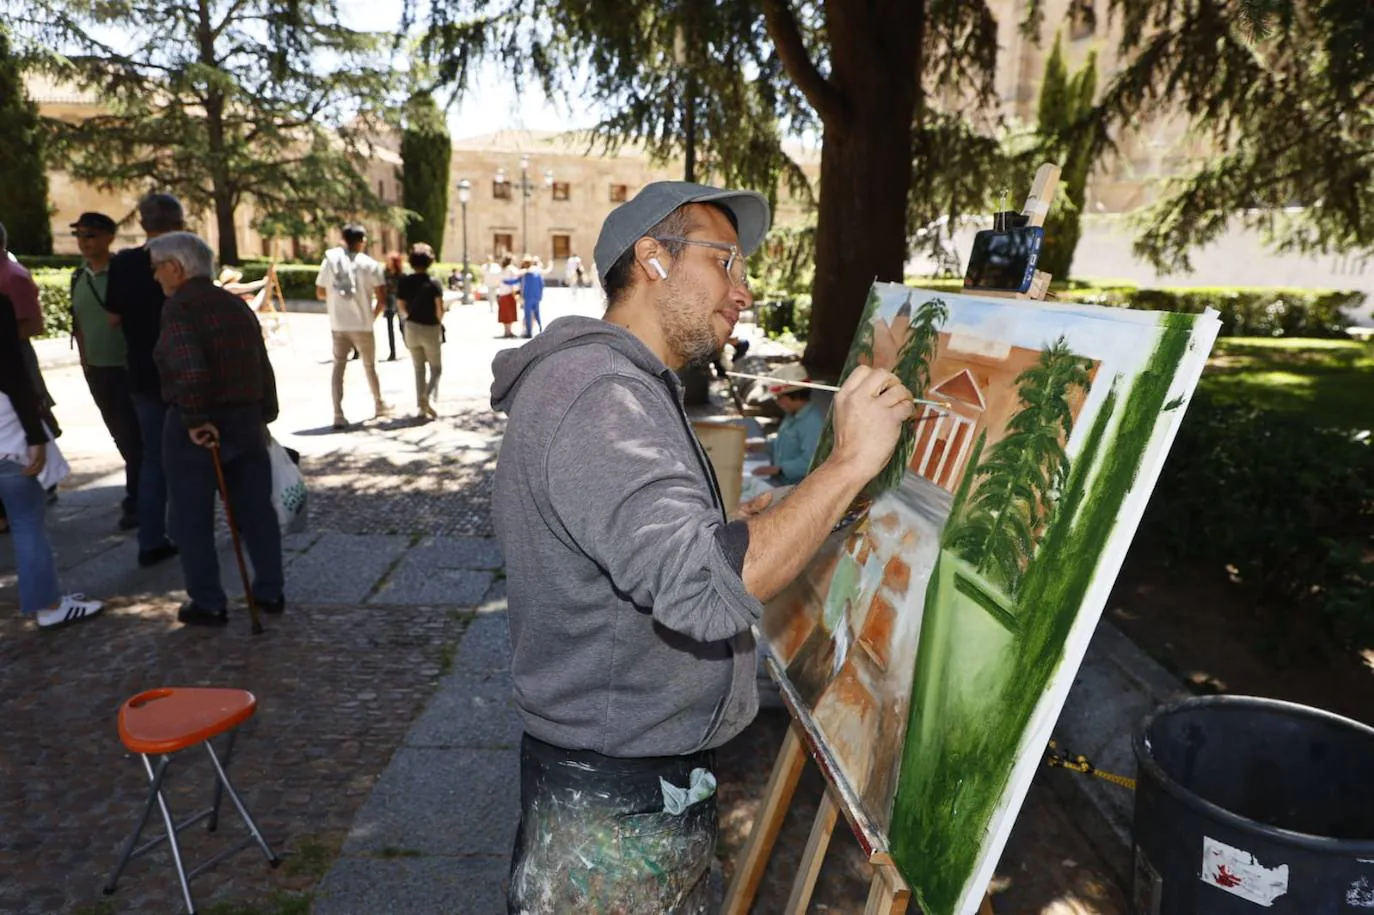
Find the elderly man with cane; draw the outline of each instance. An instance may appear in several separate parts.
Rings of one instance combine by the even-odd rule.
[[[155,351],[164,400],[170,405],[163,442],[173,535],[178,543],[189,601],[182,606],[177,619],[187,625],[223,625],[227,620],[227,597],[221,584],[214,532],[214,499],[220,466],[227,493],[226,513],[238,521],[256,575],[247,594],[251,603],[272,614],[285,609],[280,529],[271,501],[272,484],[266,425],[278,417],[275,379],[257,319],[242,299],[213,285],[213,254],[203,240],[188,232],[173,232],[147,242],[156,279],[168,297],[163,309],[161,332]]]

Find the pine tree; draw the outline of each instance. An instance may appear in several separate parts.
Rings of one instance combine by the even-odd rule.
[[[1064,448],[1074,425],[1069,400],[1074,389],[1087,390],[1089,361],[1072,353],[1062,336],[1042,354],[1039,363],[1023,371],[1016,380],[1021,408],[1008,422],[1005,437],[995,444],[977,468],[978,483],[959,518],[953,520],[944,541],[989,580],[1014,596],[1040,535],[1052,515],[1054,504],[1068,474],[1069,464]]]
[[[430,93],[421,91],[412,95],[406,107],[401,149],[404,170],[403,189],[403,206],[415,215],[410,216],[406,229],[407,243],[426,242],[438,253],[442,253],[448,206],[448,196],[452,145],[444,118]]]
[[[343,24],[332,0],[238,0],[231,2],[152,0],[92,4],[89,0],[27,0],[10,20],[26,39],[26,54],[61,47],[65,56],[46,61],[68,79],[99,94],[105,112],[78,123],[53,122],[51,155],[76,179],[103,188],[171,191],[193,212],[213,211],[222,263],[238,263],[236,212],[251,201],[260,228],[321,231],[323,227],[366,214],[391,216],[360,170],[395,76],[381,65],[381,50],[391,37],[357,31]],[[119,33],[118,46],[101,42],[101,34]]]
[[[46,255],[52,253],[51,221],[48,206],[48,185],[37,108],[27,96],[20,68],[12,54],[8,33],[0,23],[0,221],[8,232],[8,249],[17,254]]]
[[[1045,222],[1045,239],[1037,267],[1059,280],[1069,279],[1075,249],[1081,236],[1081,219],[1089,174],[1092,166],[1096,126],[1091,117],[1096,93],[1096,53],[1091,52],[1083,68],[1070,79],[1063,54],[1060,34],[1056,34],[1055,41],[1045,69],[1038,110],[1038,131],[1041,147],[1040,157],[1061,164],[1060,189]]]

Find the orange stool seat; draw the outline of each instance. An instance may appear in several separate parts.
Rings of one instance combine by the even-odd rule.
[[[120,877],[131,860],[164,843],[168,844],[188,915],[195,915],[196,908],[190,885],[191,879],[238,851],[256,844],[272,867],[281,864],[227,775],[239,726],[253,716],[257,707],[256,697],[247,690],[231,688],[166,687],[146,690],[123,702],[118,711],[118,733],[125,748],[139,755],[149,782],[149,793],[135,829],[126,842],[121,857],[102,890],[107,895],[114,894]],[[173,753],[196,746],[202,746],[211,764],[215,780],[211,806],[177,823],[162,788]],[[217,830],[221,800],[226,794],[249,832],[245,838],[189,870],[183,860],[177,833],[206,819],[209,832]],[[165,833],[139,845],[139,840],[155,808],[165,824]],[[226,733],[223,759],[216,752],[214,738]]]
[[[172,687],[147,690],[132,697],[121,706],[118,715],[118,731],[123,744],[132,752],[159,755],[172,753],[197,744],[237,727],[255,713],[257,702],[253,693],[241,689],[225,688]]]

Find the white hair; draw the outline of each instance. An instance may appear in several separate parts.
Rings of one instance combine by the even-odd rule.
[[[170,232],[147,241],[146,247],[154,263],[175,260],[181,265],[187,277],[209,277],[213,276],[214,257],[213,250],[200,238],[191,232]]]

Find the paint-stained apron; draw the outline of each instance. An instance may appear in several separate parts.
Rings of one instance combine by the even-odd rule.
[[[524,735],[521,750],[521,816],[512,863],[507,911],[513,915],[563,915],[571,912],[600,915],[706,915],[716,907],[710,875],[718,828],[715,793],[675,814],[666,811],[663,781],[683,790],[691,784],[693,769],[714,770],[714,752],[706,751],[688,756],[629,759],[609,757],[588,751],[563,749]]]

